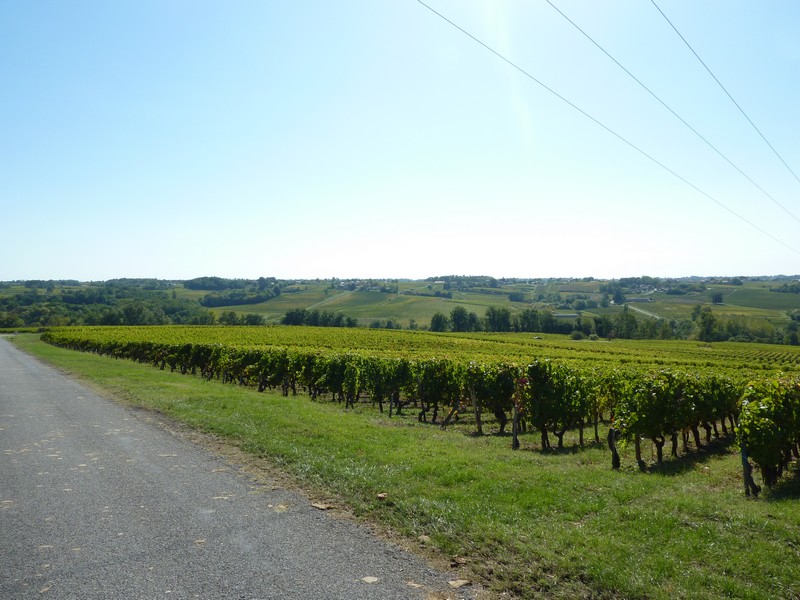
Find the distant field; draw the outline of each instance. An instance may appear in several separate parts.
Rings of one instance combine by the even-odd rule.
[[[182,286],[178,286],[174,288],[174,290],[177,297],[199,301],[207,294],[210,292],[201,290],[193,290],[186,288]]]
[[[240,314],[252,313],[261,315],[270,323],[278,323],[288,311],[296,309],[316,310],[342,313],[346,316],[356,318],[361,326],[367,326],[374,320],[394,320],[407,328],[412,320],[419,325],[427,325],[436,312],[449,315],[455,306],[462,306],[468,311],[483,316],[489,306],[505,306],[513,311],[529,307],[529,303],[511,303],[508,298],[508,291],[495,292],[451,292],[452,298],[431,295],[436,291],[442,292],[441,284],[429,290],[426,285],[401,285],[400,290],[412,290],[417,294],[385,293],[374,291],[355,291],[333,290],[326,284],[308,284],[300,287],[299,291],[284,292],[279,296],[259,304],[216,307],[212,311],[218,315],[231,310]]]
[[[756,287],[743,287],[739,289],[733,289],[724,294],[724,300],[725,304],[736,306],[746,307],[777,311],[800,309],[800,294],[783,293],[771,292],[766,289],[760,289]]]
[[[662,295],[654,295],[654,301],[650,303],[637,304],[633,305],[666,319],[690,319],[695,306],[699,304],[709,304],[696,297],[683,296],[681,300],[665,299]],[[720,305],[711,305],[712,311],[715,315],[724,316],[739,316],[766,319],[775,323],[784,324],[788,320],[783,310],[778,310],[761,307],[753,307],[728,303]]]
[[[287,311],[294,309],[323,310],[341,313],[345,316],[356,318],[361,326],[366,326],[375,320],[392,319],[407,328],[412,321],[419,326],[426,326],[437,311],[448,316],[455,306],[463,306],[466,310],[482,317],[490,306],[505,307],[514,312],[530,308],[549,308],[557,312],[573,313],[572,309],[561,309],[535,302],[537,297],[560,294],[563,299],[575,295],[581,295],[595,301],[599,306],[579,311],[589,315],[615,315],[621,310],[620,306],[599,307],[604,295],[600,291],[601,281],[579,281],[505,285],[495,288],[478,288],[468,291],[446,290],[441,282],[414,281],[397,283],[399,293],[383,293],[376,291],[344,291],[340,289],[331,290],[328,282],[309,283],[297,286],[301,291],[287,292],[262,304],[221,307],[212,310],[217,314],[231,310],[239,314],[254,313],[262,315],[269,323],[279,323]],[[632,303],[631,306],[665,319],[689,319],[696,305],[710,305],[715,314],[765,319],[779,326],[785,325],[788,320],[787,311],[800,309],[800,295],[770,292],[768,288],[776,286],[774,282],[748,281],[742,286],[713,284],[703,291],[676,295],[657,292],[648,295],[653,302]],[[526,302],[511,302],[508,295],[513,291],[523,292]],[[723,304],[711,306],[711,295],[718,291],[723,292]],[[452,297],[434,296],[437,292],[442,294],[449,292]],[[645,318],[643,313],[639,311],[638,316]]]
[[[309,309],[316,308],[320,310],[331,310],[327,305],[341,295],[348,295],[349,292],[330,290],[327,286],[321,285],[302,286],[298,291],[289,291],[262,303],[250,305],[240,305],[212,309],[218,316],[221,312],[232,311],[239,313],[250,313],[262,315],[268,322],[275,323],[279,322],[288,311],[305,308]]]
[[[543,286],[541,291],[537,289],[537,293],[551,293],[555,292],[566,293],[591,294],[598,294],[599,281],[584,282],[582,281],[575,281],[563,284],[547,284]]]

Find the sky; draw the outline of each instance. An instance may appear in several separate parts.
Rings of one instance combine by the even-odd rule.
[[[751,276],[800,273],[800,179],[800,24],[800,3],[795,0],[450,0],[232,0],[228,2],[197,0],[6,0],[0,6],[0,278],[102,280],[131,277],[418,278],[451,274],[505,277]]]

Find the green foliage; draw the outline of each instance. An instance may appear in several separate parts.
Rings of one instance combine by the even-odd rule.
[[[340,312],[319,311],[318,309],[308,310],[299,308],[288,311],[281,320],[281,324],[285,325],[323,327],[357,327],[357,321],[351,317],[346,317]],[[378,327],[397,328],[394,321],[389,320],[385,325],[379,322]]]
[[[27,285],[20,291],[0,295],[0,326],[10,327],[27,326],[100,325],[214,324],[214,316],[194,301],[184,298],[178,298],[168,292],[171,284],[154,280],[113,280],[102,284],[88,284],[62,288],[49,283],[43,291],[38,285]]]
[[[800,282],[795,281],[791,283],[784,283],[783,285],[772,288],[770,288],[770,291],[782,293],[800,294]]]
[[[739,441],[746,453],[760,467],[765,485],[774,486],[792,459],[793,453],[796,457],[800,440],[800,377],[790,378],[782,377],[750,383],[745,390],[742,400],[737,433]]]
[[[614,322],[613,329],[613,336],[626,339],[633,339],[637,337],[638,324],[636,318],[626,304],[618,315]]]
[[[494,332],[508,332],[512,330],[511,317],[511,313],[508,308],[491,306],[486,310],[485,321],[487,331]]]
[[[695,321],[696,323],[696,335],[699,340],[708,342],[709,341],[714,341],[717,336],[717,321],[709,307],[706,306],[701,308]]]
[[[246,285],[245,280],[235,280],[216,277],[199,277],[183,282],[187,289],[197,290],[218,291],[230,289],[243,289]]]
[[[513,397],[517,388],[517,382],[520,376],[520,369],[514,364],[488,364],[471,361],[464,368],[462,375],[462,385],[464,389],[464,396],[474,397],[477,402],[477,409],[482,412],[487,411],[494,415],[499,425],[500,433],[504,432],[508,419],[508,414],[513,408]]]
[[[479,331],[481,328],[479,319],[476,313],[468,311],[465,307],[459,305],[453,308],[451,312],[449,321],[453,332],[468,332]]]
[[[435,332],[442,332],[447,331],[448,327],[448,320],[447,316],[439,312],[436,312],[431,319],[430,327],[430,331]]]

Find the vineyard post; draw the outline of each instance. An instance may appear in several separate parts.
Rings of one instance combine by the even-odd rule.
[[[476,430],[476,435],[483,435],[481,415],[481,407],[477,400],[477,396],[475,390],[474,385],[470,385],[469,391],[472,405],[475,416]]]
[[[600,442],[599,433],[599,410],[595,409],[594,414],[594,432],[595,442],[598,443]]]
[[[513,408],[512,431],[512,449],[515,450],[519,449],[520,445],[518,437],[520,427],[521,407],[523,395],[523,391],[528,382],[527,378],[522,378],[518,379],[513,396]]]
[[[749,461],[747,447],[746,446],[743,441],[740,445],[742,466],[743,468],[743,477],[746,497],[751,496],[751,492],[754,497],[757,497],[761,489],[754,481],[752,475],[752,467]]]
[[[640,470],[644,471],[646,466],[642,458],[641,443],[641,438],[639,434],[635,433],[634,437],[635,455],[637,464]]]
[[[513,407],[512,428],[512,450],[518,450],[520,445],[518,437],[519,425],[519,410],[516,402]]]
[[[619,437],[619,431],[612,426],[609,430],[607,438],[608,444],[610,449],[612,453],[612,470],[620,470],[621,462],[619,454],[617,450],[616,443]]]

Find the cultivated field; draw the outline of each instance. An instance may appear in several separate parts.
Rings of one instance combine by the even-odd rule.
[[[23,343],[111,387],[117,393],[224,437],[288,470],[307,485],[400,534],[409,543],[462,559],[471,576],[491,589],[524,597],[793,597],[800,593],[800,510],[796,462],[780,463],[781,471],[756,500],[746,498],[736,435],[730,430],[731,416],[748,425],[797,419],[797,396],[770,396],[770,389],[794,390],[800,355],[795,347],[685,342],[590,342],[529,335],[448,335],[414,332],[277,327],[215,328],[68,328],[50,333],[51,341],[95,352],[82,354],[44,347],[21,336]],[[781,407],[788,397],[789,417],[781,419],[742,405],[741,396],[748,389],[761,395],[753,406]],[[606,437],[614,411],[620,433],[620,468],[614,471]],[[768,445],[754,433],[745,439],[765,463],[764,475],[774,466],[758,452]],[[670,456],[670,434],[684,431]],[[145,364],[109,360],[105,355],[133,358]]]

